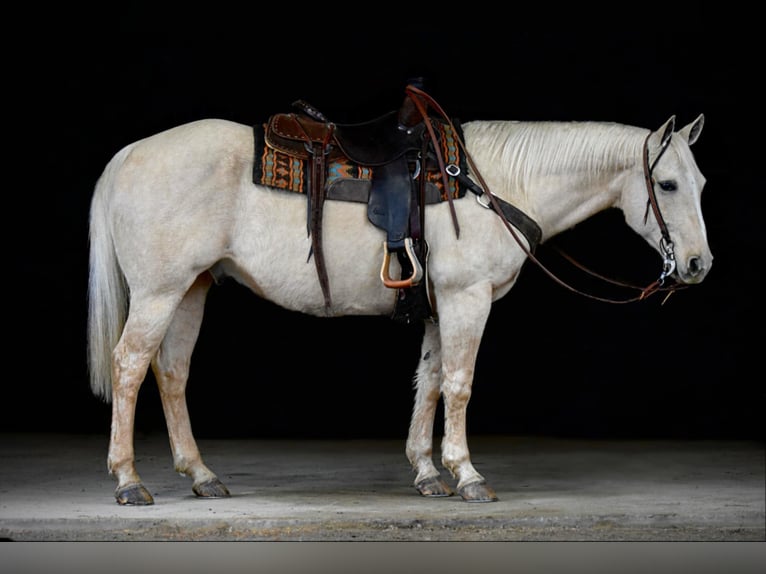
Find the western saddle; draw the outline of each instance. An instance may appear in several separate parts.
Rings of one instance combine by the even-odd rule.
[[[271,116],[263,127],[263,144],[305,166],[307,205],[307,231],[312,239],[309,260],[313,255],[327,310],[333,305],[322,246],[322,220],[324,200],[328,198],[328,165],[337,160],[347,161],[366,168],[372,174],[364,197],[350,198],[351,201],[366,201],[369,222],[386,232],[380,276],[385,287],[398,290],[397,304],[392,318],[408,323],[417,319],[436,319],[427,290],[427,266],[428,248],[424,233],[426,204],[445,200],[449,202],[455,231],[459,237],[459,227],[452,202],[458,184],[480,196],[485,192],[465,175],[465,165],[458,161],[445,165],[444,150],[459,151],[462,147],[461,135],[447,117],[433,119],[428,112],[429,105],[443,114],[438,104],[420,88],[423,80],[419,79],[407,85],[405,98],[401,108],[364,123],[340,124],[330,121],[314,107],[302,100],[293,102],[299,113],[280,113]],[[539,227],[515,207],[503,202],[502,214],[526,235],[532,250],[540,240]],[[396,254],[401,268],[401,277],[393,278],[389,272],[391,254]],[[439,197],[434,197],[434,180],[442,187]],[[445,133],[455,137],[456,141],[444,142]],[[435,128],[435,124],[448,127],[446,132]],[[431,174],[430,185],[425,175],[429,169]],[[254,181],[259,182],[254,172]]]

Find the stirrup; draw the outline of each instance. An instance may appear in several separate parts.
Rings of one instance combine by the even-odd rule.
[[[404,245],[406,253],[413,268],[413,271],[410,277],[406,279],[396,280],[391,279],[389,274],[390,254],[386,240],[383,242],[384,256],[380,274],[381,279],[386,287],[395,289],[412,287],[418,284],[423,276],[423,269],[418,259],[413,250],[412,243],[412,239],[408,237],[404,239]]]

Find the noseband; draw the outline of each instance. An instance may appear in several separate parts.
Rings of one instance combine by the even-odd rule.
[[[657,282],[659,286],[663,285],[666,278],[674,272],[676,268],[676,263],[674,251],[674,245],[659,207],[654,188],[655,180],[653,176],[653,171],[662,156],[669,146],[672,135],[662,142],[658,155],[650,165],[649,163],[648,142],[651,132],[644,141],[643,150],[643,163],[644,177],[648,195],[648,199],[644,219],[646,225],[650,205],[660,229],[661,235],[660,246],[663,258],[663,269]]]

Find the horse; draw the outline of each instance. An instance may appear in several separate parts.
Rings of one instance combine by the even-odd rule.
[[[207,293],[222,275],[235,280],[257,295],[285,309],[321,317],[393,315],[400,290],[381,280],[404,269],[405,263],[392,258],[387,272],[380,268],[381,242],[386,247],[386,232],[371,223],[361,202],[326,199],[322,215],[322,259],[331,294],[329,301],[311,256],[317,257],[315,238],[307,230],[307,196],[254,182],[253,126],[210,117],[179,125],[127,145],[112,157],[97,180],[90,204],[87,358],[92,393],[111,404],[112,416],[106,470],[116,479],[115,500],[122,505],[147,505],[155,502],[135,468],[134,423],[138,391],[151,368],[156,380],[166,421],[175,471],[191,479],[196,497],[230,497],[230,491],[202,460],[191,427],[185,396],[192,352],[200,330]],[[431,498],[459,494],[467,503],[499,500],[493,488],[472,464],[468,445],[466,420],[478,350],[493,303],[511,291],[525,262],[535,258],[533,241],[493,205],[512,205],[539,226],[541,243],[607,209],[620,209],[628,226],[663,257],[659,286],[670,280],[683,287],[703,282],[713,263],[701,207],[701,195],[705,181],[690,148],[703,130],[703,114],[677,131],[675,115],[655,130],[605,121],[543,121],[473,120],[462,123],[460,143],[470,161],[466,181],[480,192],[424,206],[423,239],[428,248],[425,283],[433,314],[419,319],[424,325],[419,361],[413,379],[415,393],[405,450],[418,494]],[[433,428],[439,399],[444,406],[441,464],[455,482],[454,490],[442,476],[433,459]]]

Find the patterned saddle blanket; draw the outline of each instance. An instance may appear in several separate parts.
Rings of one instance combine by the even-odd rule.
[[[266,131],[274,121],[273,116],[269,122],[254,126],[255,158],[252,181],[257,184],[303,194],[307,193],[310,179],[308,157],[298,155],[266,137]],[[328,155],[325,182],[325,199],[368,203],[372,184],[377,172],[383,170],[381,165],[360,162],[345,155],[341,149]],[[454,199],[462,198],[466,192],[466,186],[453,176],[448,178],[449,189],[445,190],[438,164],[434,158],[426,163],[426,203],[446,202],[448,194]],[[448,124],[442,121],[432,120],[445,164],[457,166],[465,174],[466,160],[458,145],[456,137],[462,138],[459,122],[453,119],[453,124],[458,131],[456,135]],[[411,172],[416,173],[417,168],[413,160]]]

